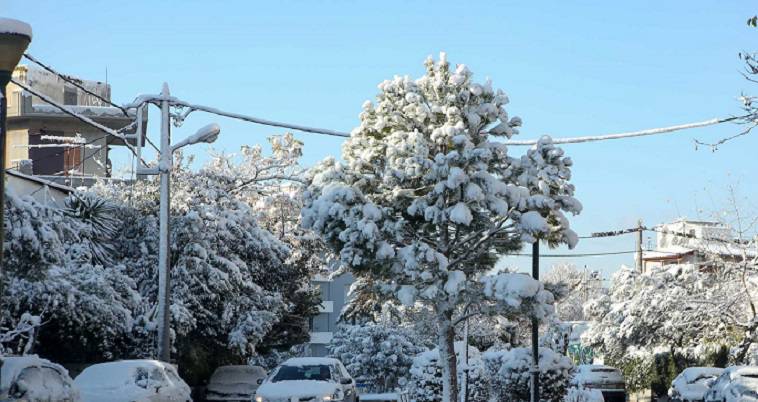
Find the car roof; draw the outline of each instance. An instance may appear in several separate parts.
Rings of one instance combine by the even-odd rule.
[[[339,365],[340,361],[336,359],[332,358],[318,357],[300,357],[298,358],[293,358],[289,359],[282,363],[282,365],[291,366],[301,366],[324,365]]]
[[[132,376],[137,368],[173,368],[171,365],[160,361],[147,359],[140,359],[138,360],[122,360],[95,364],[86,368],[76,377],[75,382],[79,382],[83,381],[101,383],[108,383],[112,381],[123,381],[123,376]]]

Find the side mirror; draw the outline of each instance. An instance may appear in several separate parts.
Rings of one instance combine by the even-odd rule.
[[[349,385],[353,383],[353,380],[350,378],[344,378],[339,382],[343,385]]]

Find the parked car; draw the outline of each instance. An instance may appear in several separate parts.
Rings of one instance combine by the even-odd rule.
[[[252,401],[256,391],[267,375],[266,370],[260,366],[238,365],[218,367],[212,375],[207,386],[205,399],[208,401],[234,401],[247,402]]]
[[[591,389],[596,389],[601,392],[605,402],[627,402],[627,395],[625,385],[625,378],[619,369],[613,367],[602,365],[588,365],[577,365],[577,373],[572,380],[571,385],[578,388]]]
[[[76,388],[66,369],[59,365],[35,356],[20,356],[18,357],[0,357],[0,401],[7,402],[47,401],[64,402],[80,402],[79,393]]]
[[[190,388],[179,376],[174,366],[156,360],[125,360],[98,364],[87,367],[77,376],[74,382],[79,389],[83,402],[192,402]]]
[[[668,392],[670,402],[703,402],[704,398],[710,387],[722,373],[725,370],[721,368],[705,367],[689,367],[680,373],[673,381],[671,387]]]
[[[758,367],[748,366],[733,366],[725,369],[722,373],[711,386],[704,398],[706,402],[737,402],[758,401]]]
[[[357,393],[355,382],[340,361],[332,358],[294,358],[286,361],[276,368],[257,390],[255,400],[257,402],[288,402],[292,400],[320,402],[324,401],[359,402],[359,397]]]

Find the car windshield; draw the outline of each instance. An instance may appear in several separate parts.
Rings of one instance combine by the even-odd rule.
[[[326,365],[315,365],[293,366],[289,366],[285,365],[280,368],[272,379],[272,382],[299,380],[330,381],[332,377],[330,367]]]

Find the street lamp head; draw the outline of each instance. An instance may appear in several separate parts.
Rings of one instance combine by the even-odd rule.
[[[211,123],[201,128],[190,138],[195,139],[194,143],[200,142],[211,143],[215,142],[218,137],[220,133],[220,126],[215,123]]]
[[[203,142],[206,143],[211,143],[215,141],[218,137],[220,133],[220,127],[217,123],[213,123],[200,128],[197,132],[191,136],[174,145],[171,146],[171,151],[173,152],[183,147]]]
[[[5,18],[0,18],[0,72],[6,73],[9,77],[19,62],[22,56],[32,39],[32,28],[27,24],[17,20]]]

